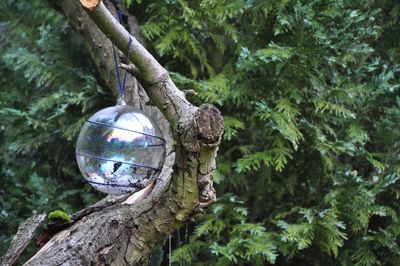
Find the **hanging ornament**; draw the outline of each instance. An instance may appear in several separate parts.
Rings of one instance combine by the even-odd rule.
[[[119,194],[133,192],[139,190],[149,181],[156,177],[159,173],[165,160],[166,148],[166,143],[160,130],[156,123],[143,112],[131,106],[123,105],[117,105],[117,106],[106,108],[96,113],[87,120],[82,129],[79,135],[76,146],[76,156],[79,168],[83,176],[94,188],[105,193],[114,194]]]
[[[114,45],[112,45],[120,95],[116,106],[103,109],[96,113],[88,119],[81,130],[76,145],[76,157],[79,168],[83,176],[94,188],[105,193],[112,194],[119,194],[137,191],[141,189],[159,174],[163,165],[166,154],[166,142],[163,137],[162,132],[154,121],[142,111],[130,106],[126,105],[124,99],[124,91],[126,76],[126,70],[124,74],[123,82],[121,82],[116,53]],[[127,58],[129,59],[129,54],[131,39],[129,35],[128,50]],[[118,16],[121,24],[122,22],[122,13],[118,9]]]

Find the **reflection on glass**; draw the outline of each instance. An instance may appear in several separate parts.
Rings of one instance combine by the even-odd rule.
[[[111,134],[107,136],[107,141],[110,142],[114,140],[117,141],[127,142],[131,142],[142,137],[143,136],[141,133],[137,133],[128,131],[121,129],[116,128]]]
[[[130,106],[117,106],[104,109],[98,112],[88,119],[84,125],[79,135],[76,147],[76,155],[79,168],[85,179],[94,187],[103,192],[113,194],[118,194],[130,192],[138,190],[142,188],[143,181],[147,181],[156,177],[159,173],[164,162],[166,149],[165,141],[159,128],[146,114]]]

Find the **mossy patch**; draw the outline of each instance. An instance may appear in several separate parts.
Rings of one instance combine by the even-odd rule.
[[[60,219],[70,222],[68,221],[72,221],[71,220],[70,214],[69,216],[66,212],[59,210],[57,210],[52,212],[48,215],[48,219],[51,220],[56,219]]]

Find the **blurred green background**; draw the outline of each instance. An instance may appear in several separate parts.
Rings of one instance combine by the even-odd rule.
[[[177,265],[353,265],[397,265],[400,260],[399,236],[400,154],[400,45],[400,2],[393,0],[312,0],[170,0],[138,1],[126,0],[130,12],[137,17],[148,48],[170,72],[179,89],[195,89],[197,96],[189,99],[198,105],[206,101],[217,106],[224,115],[226,128],[218,159],[218,167],[215,179],[218,200],[198,224],[188,224],[187,229],[173,235],[173,263]],[[44,0],[20,1],[2,0],[0,4],[0,238],[0,255],[5,252],[19,223],[34,213],[59,209],[71,213],[103,197],[83,181],[75,162],[74,150],[76,138],[85,120],[96,111],[115,103],[110,89],[106,87],[79,35],[75,33],[62,13]]]

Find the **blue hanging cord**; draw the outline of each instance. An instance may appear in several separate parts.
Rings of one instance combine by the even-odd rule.
[[[123,80],[123,82],[122,83],[118,65],[118,61],[114,44],[112,42],[112,46],[114,59],[116,71],[118,84],[120,96],[121,98],[124,94],[124,92],[126,80],[127,70],[125,69]],[[123,24],[123,15],[121,10],[117,9],[117,13],[119,22],[122,26]],[[130,47],[132,40],[130,35],[129,38],[127,50],[127,58],[129,64],[130,48]]]
[[[117,13],[118,16],[119,22],[121,25],[123,20],[123,15],[121,10],[120,11],[118,8]]]
[[[118,62],[115,49],[114,44],[112,46],[114,58],[115,65],[117,76],[118,85],[119,89],[120,96],[123,96],[124,94],[124,88],[121,81],[120,76],[118,64]]]
[[[133,39],[129,36],[128,46],[127,51],[127,56],[128,64],[129,66],[130,51],[130,47],[132,40]],[[125,84],[126,80],[127,70],[125,69],[123,81],[123,88],[125,88]]]

